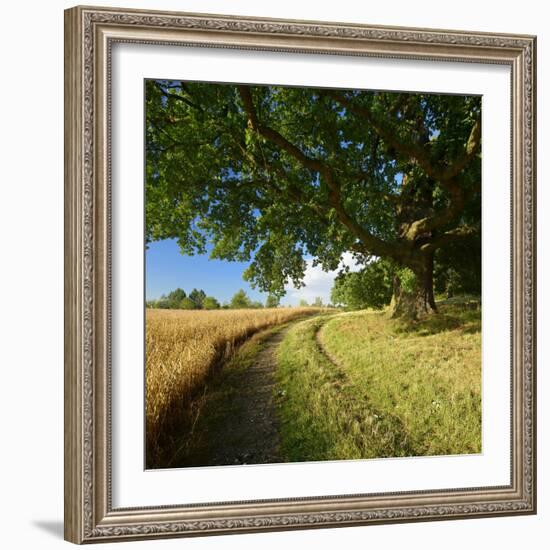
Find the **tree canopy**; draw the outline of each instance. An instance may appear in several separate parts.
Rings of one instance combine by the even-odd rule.
[[[183,299],[179,302],[179,304],[173,309],[184,309],[189,310],[198,309],[197,305],[191,298],[187,297]]]
[[[336,270],[343,252],[353,252],[357,260],[366,264],[375,255],[411,269],[417,279],[412,309],[433,310],[433,258],[436,251],[462,239],[475,238],[474,245],[479,242],[481,211],[481,99],[476,96],[445,95],[267,86],[229,85],[176,81],[148,80],[146,84],[146,240],[176,238],[183,254],[205,253],[210,242],[212,258],[249,262],[243,277],[261,290],[282,297],[285,284],[291,281],[297,289],[301,286],[309,256],[326,270]],[[394,292],[403,297],[398,281],[394,281]]]
[[[230,307],[235,309],[248,308],[251,306],[251,302],[245,291],[241,289],[235,293],[232,298],[230,302]]]
[[[206,297],[206,293],[202,290],[199,290],[195,288],[189,293],[189,299],[195,304],[196,308],[201,308],[203,307],[203,303]]]
[[[266,300],[265,308],[275,308],[279,306],[280,300],[278,297],[272,294],[269,294]]]
[[[202,306],[204,309],[209,310],[219,309],[220,305],[218,301],[215,297],[210,296],[206,296],[203,301]]]
[[[161,296],[159,300],[154,301],[154,304],[150,302],[150,305],[154,305],[154,307],[165,309],[175,309],[179,308],[182,301],[186,298],[186,294],[184,290],[180,288],[178,288],[165,295]]]

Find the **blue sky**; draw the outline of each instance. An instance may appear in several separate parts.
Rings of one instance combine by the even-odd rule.
[[[150,243],[146,253],[146,300],[156,299],[179,287],[183,289],[188,293],[194,288],[203,289],[207,295],[216,297],[220,302],[229,301],[234,293],[243,288],[251,299],[265,302],[267,294],[253,290],[247,282],[243,280],[242,274],[248,265],[247,263],[212,260],[206,255],[183,256],[174,238]]]
[[[175,239],[169,239],[150,243],[146,253],[146,300],[153,300],[177,288],[182,288],[188,293],[194,288],[203,289],[207,295],[212,295],[222,302],[230,300],[233,294],[241,288],[245,290],[251,299],[265,303],[267,295],[251,288],[249,284],[241,277],[249,263],[212,260],[206,255],[185,256],[181,254]],[[319,266],[313,267],[309,259],[304,281],[307,286],[297,289],[288,284],[286,296],[280,302],[284,305],[298,305],[301,298],[311,302],[318,296],[327,304],[330,300],[330,293],[336,272],[323,272]],[[350,255],[346,254],[343,261],[353,269],[357,269]]]

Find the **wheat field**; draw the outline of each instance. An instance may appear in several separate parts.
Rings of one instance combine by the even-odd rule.
[[[147,309],[146,314],[146,443],[148,468],[167,463],[173,441],[171,435],[178,423],[189,421],[189,407],[195,395],[199,394],[214,366],[230,358],[238,346],[254,333],[320,311],[316,308],[275,308],[255,310],[251,309],[235,310],[196,311]]]

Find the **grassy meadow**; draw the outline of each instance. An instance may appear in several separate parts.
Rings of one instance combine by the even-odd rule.
[[[389,319],[384,312],[361,311],[314,318],[295,325],[281,345],[278,355],[278,382],[286,397],[280,404],[283,451],[289,461],[349,459],[479,453],[481,449],[481,323],[479,310],[457,305],[442,305],[438,314],[417,323]]]
[[[275,308],[257,310],[253,309],[231,310],[199,311],[148,309],[146,313],[146,430],[147,464],[149,468],[167,464],[173,451],[173,433],[192,423],[197,413],[195,399],[206,386],[207,379],[213,373],[214,367],[230,359],[240,344],[257,332],[320,311],[314,308]]]

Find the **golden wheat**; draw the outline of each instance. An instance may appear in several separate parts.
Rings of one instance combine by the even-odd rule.
[[[165,445],[170,431],[174,429],[174,423],[183,422],[182,417],[193,397],[202,388],[214,365],[229,358],[240,344],[254,333],[305,315],[319,312],[314,308],[273,308],[275,309],[196,311],[174,310],[146,310],[146,415],[147,463],[152,466],[166,460],[160,446]]]

